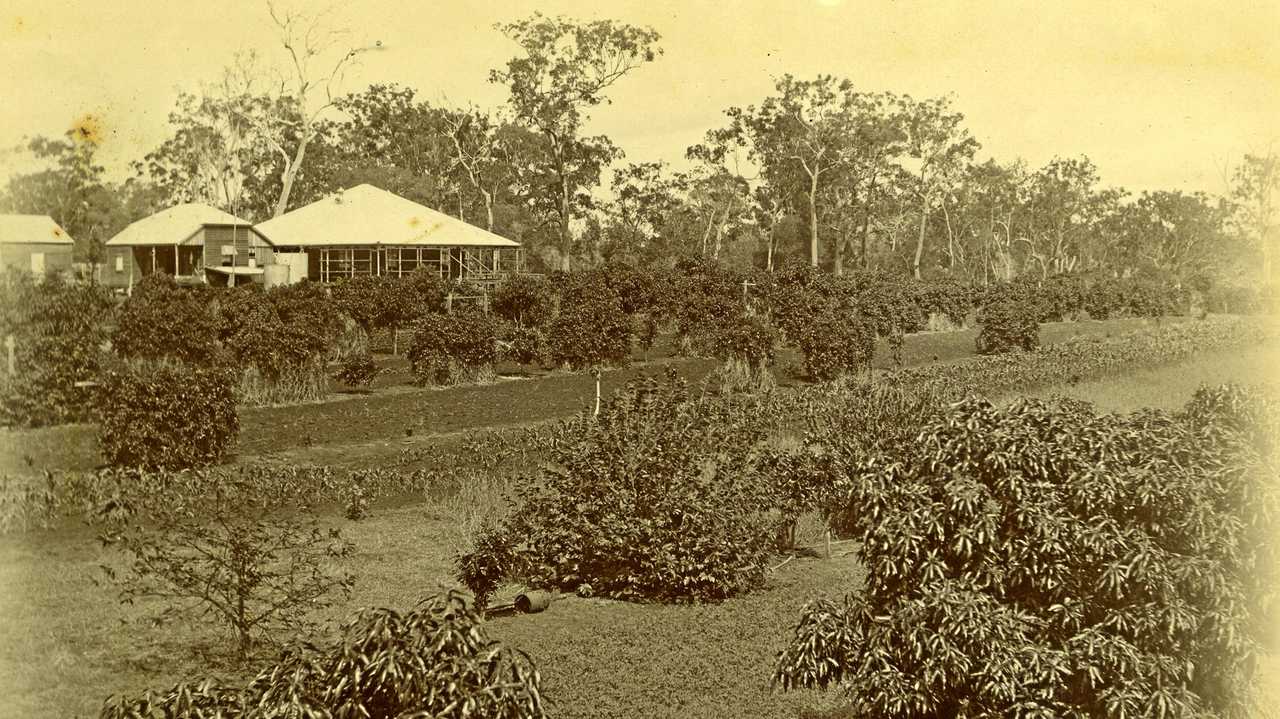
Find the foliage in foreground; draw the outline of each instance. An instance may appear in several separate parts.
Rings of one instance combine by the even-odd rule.
[[[966,400],[930,422],[903,455],[870,455],[854,472],[850,502],[862,517],[860,558],[868,571],[866,591],[806,606],[789,647],[778,657],[773,680],[784,688],[843,686],[860,716],[903,717],[1019,715],[1053,717],[1138,716],[1240,716],[1246,710],[1263,631],[1276,617],[1274,525],[1280,506],[1275,486],[1277,406],[1234,387],[1200,391],[1183,412],[1096,416],[1084,403],[1023,401],[1005,410],[979,400]]]
[[[179,364],[136,362],[104,373],[99,388],[99,445],[104,458],[110,466],[176,469],[196,467],[218,463],[238,433],[239,426],[231,375],[227,370],[190,367]]]
[[[766,433],[753,408],[691,396],[685,383],[671,376],[662,384],[652,378],[632,384],[615,395],[597,418],[585,414],[563,424],[550,450],[550,465],[538,482],[525,483],[514,512],[478,537],[475,550],[458,558],[458,576],[483,604],[502,581],[519,581],[533,587],[584,592],[621,599],[680,602],[718,600],[752,589],[762,582],[777,528],[758,478],[754,450]]]
[[[538,672],[527,655],[487,638],[481,617],[462,595],[451,593],[424,598],[415,609],[403,613],[383,608],[362,610],[344,625],[339,639],[326,647],[303,644],[292,646],[243,688],[228,687],[213,680],[182,683],[163,693],[148,692],[138,697],[109,697],[100,714],[103,719],[131,719],[217,717],[240,719],[278,717],[440,717],[450,719],[535,719],[544,716]]]
[[[232,480],[214,475],[196,474],[177,478],[172,483],[184,488],[185,501],[172,501],[170,492],[127,499],[105,506],[107,528],[101,539],[126,557],[122,572],[104,564],[106,575],[117,587],[122,603],[157,602],[156,622],[176,618],[194,622],[209,619],[229,632],[240,660],[247,659],[255,645],[287,633],[295,636],[314,628],[307,615],[327,605],[331,594],[349,592],[354,580],[350,574],[333,571],[329,564],[350,554],[352,547],[336,529],[323,530],[309,506],[296,503],[296,497],[252,481]]]
[[[36,284],[27,273],[10,270],[0,275],[0,303],[3,314],[0,336],[13,336],[15,372],[11,377],[5,368],[0,390],[0,425],[34,427],[61,423],[86,421],[92,418],[93,396],[90,390],[75,386],[77,382],[93,380],[107,356],[102,347],[106,334],[106,322],[111,310],[110,299],[100,287],[70,284],[53,275]]]

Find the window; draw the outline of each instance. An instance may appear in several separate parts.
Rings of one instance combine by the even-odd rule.
[[[115,258],[114,267],[115,265],[115,271],[119,273],[124,271],[124,256],[121,254],[117,254]]]
[[[33,274],[39,275],[43,275],[45,271],[45,254],[41,252],[33,252],[30,257],[31,259],[31,270]]]

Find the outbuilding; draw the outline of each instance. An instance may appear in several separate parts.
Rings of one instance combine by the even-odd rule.
[[[252,227],[251,223],[208,205],[189,203],[175,206],[132,223],[105,243],[106,256],[102,276],[103,285],[129,289],[145,276],[159,272],[173,276],[181,283],[227,285],[263,280],[264,267],[274,262],[272,248]]]
[[[74,240],[48,215],[4,214],[0,216],[0,267],[30,271],[33,275],[42,276],[50,272],[66,272],[72,269]]]
[[[273,247],[276,264],[289,266],[288,282],[305,278],[325,283],[359,275],[381,275],[402,276],[424,268],[449,280],[464,280],[487,285],[524,270],[521,244],[368,184],[363,183],[254,226],[256,231]]]

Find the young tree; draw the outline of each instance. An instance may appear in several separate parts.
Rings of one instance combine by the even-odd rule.
[[[286,633],[292,635],[310,627],[307,614],[325,606],[334,592],[348,592],[354,583],[351,574],[331,571],[330,562],[348,556],[353,548],[336,529],[323,529],[305,505],[297,513],[298,498],[263,489],[264,478],[248,476],[233,478],[199,474],[184,478],[200,486],[191,502],[172,502],[161,496],[119,506],[101,540],[121,551],[128,560],[122,572],[104,566],[107,577],[117,584],[123,602],[154,599],[162,602],[157,619],[182,618],[195,621],[210,616],[233,634],[238,659],[247,660],[256,642]]]
[[[515,122],[540,135],[533,164],[523,182],[529,193],[528,201],[535,213],[556,227],[561,269],[568,271],[573,248],[572,221],[582,217],[591,204],[588,190],[599,182],[601,170],[621,154],[607,137],[582,137],[587,110],[608,101],[605,91],[621,78],[643,64],[654,60],[662,51],[655,46],[660,36],[653,30],[605,20],[577,23],[561,17],[551,18],[536,12],[531,18],[508,24],[499,24],[496,28],[520,45],[524,53],[508,61],[504,69],[491,70],[490,81],[506,85],[510,92],[509,103]]]

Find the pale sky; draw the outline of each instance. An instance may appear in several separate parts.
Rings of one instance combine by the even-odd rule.
[[[354,91],[372,82],[394,82],[415,88],[423,99],[495,107],[506,97],[503,88],[487,83],[487,74],[517,51],[492,25],[526,16],[534,10],[583,18],[608,17],[655,27],[666,55],[619,82],[612,90],[613,105],[596,109],[589,131],[610,135],[632,161],[681,161],[685,148],[723,120],[725,107],[757,103],[771,90],[773,77],[788,72],[803,78],[823,72],[850,78],[859,88],[927,96],[950,94],[983,148],[980,158],[1023,159],[1035,167],[1053,157],[1086,154],[1097,163],[1105,185],[1223,192],[1223,167],[1247,152],[1280,147],[1280,3],[943,2],[816,0],[731,2],[644,0],[478,2],[405,0],[355,0],[340,4],[335,16],[359,42],[381,41],[385,50],[366,55],[345,86]],[[264,2],[243,0],[191,3],[0,0],[0,146],[9,147],[34,134],[58,135],[87,113],[100,116],[107,130],[101,155],[114,177],[123,178],[128,163],[161,142],[177,91],[215,78],[239,48],[254,48],[279,59]],[[0,155],[0,180],[24,164],[13,153]]]

